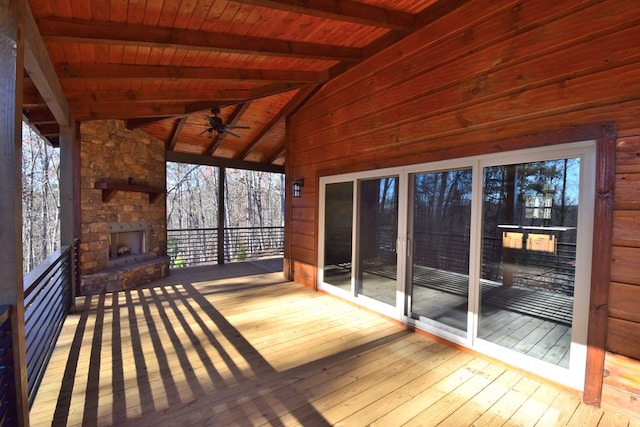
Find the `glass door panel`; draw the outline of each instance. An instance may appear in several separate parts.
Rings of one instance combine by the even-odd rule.
[[[481,272],[481,300],[477,337],[493,343],[564,368],[569,367],[574,292],[580,165],[580,158],[563,159],[488,167],[483,169],[483,198]]]
[[[469,261],[472,179],[472,169],[416,174],[411,177],[413,192],[413,207],[410,222],[410,240],[413,249],[410,260],[409,281],[411,288],[410,311],[413,317],[424,317],[463,331],[467,330],[469,283]]]
[[[359,223],[358,244],[358,272],[357,276],[358,294],[369,297],[390,305],[396,306],[397,272],[397,263],[396,244],[398,232],[398,176],[359,181],[358,214]]]
[[[327,184],[325,188],[325,217],[324,256],[324,282],[351,292],[352,254],[353,200],[353,182],[343,182],[339,183]]]

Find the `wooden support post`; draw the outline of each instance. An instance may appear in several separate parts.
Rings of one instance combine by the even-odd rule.
[[[79,200],[80,155],[79,128],[73,120],[71,126],[60,126],[60,223],[61,245],[72,245],[75,239],[80,237]]]
[[[75,245],[80,237],[80,154],[79,126],[72,118],[70,126],[60,126],[60,223],[61,245]],[[77,263],[75,246],[71,251],[71,266],[70,270],[71,278],[71,312],[75,312],[75,298],[78,284],[76,280],[77,275],[76,271]]]
[[[3,278],[0,282],[0,304],[12,305],[11,316],[17,415],[18,425],[29,426],[28,398],[26,368],[23,278],[22,239],[22,183],[21,176],[22,122],[22,85],[24,70],[24,47],[23,30],[24,0],[0,0],[0,91],[2,95],[0,99],[0,219],[0,251],[3,255]]]
[[[218,204],[218,231],[217,235],[218,239],[217,246],[217,252],[218,264],[225,264],[224,253],[225,227],[225,202],[226,168],[221,166],[218,169],[219,173]]]

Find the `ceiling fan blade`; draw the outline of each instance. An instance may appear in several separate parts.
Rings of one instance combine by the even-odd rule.
[[[208,133],[210,137],[213,129],[211,128],[209,128],[204,130],[199,134],[202,135],[203,135],[207,133]]]
[[[239,138],[242,136],[234,132],[227,129],[225,129],[225,133],[227,133],[233,135],[235,137]]]
[[[227,123],[226,128],[237,129],[249,129],[251,128],[247,125],[242,125],[228,124]]]

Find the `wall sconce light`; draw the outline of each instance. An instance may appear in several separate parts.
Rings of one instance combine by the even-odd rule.
[[[297,197],[295,198],[301,197],[301,188],[304,187],[304,180],[303,178],[299,178],[294,181],[293,186],[293,197]]]

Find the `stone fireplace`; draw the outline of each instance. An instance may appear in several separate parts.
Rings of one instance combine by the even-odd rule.
[[[169,259],[166,254],[167,244],[166,229],[165,180],[165,148],[164,143],[141,131],[126,129],[122,121],[108,120],[81,123],[80,174],[81,189],[80,194],[81,226],[80,253],[79,257],[81,276],[80,293],[93,294],[129,289],[167,275],[169,271]]]

